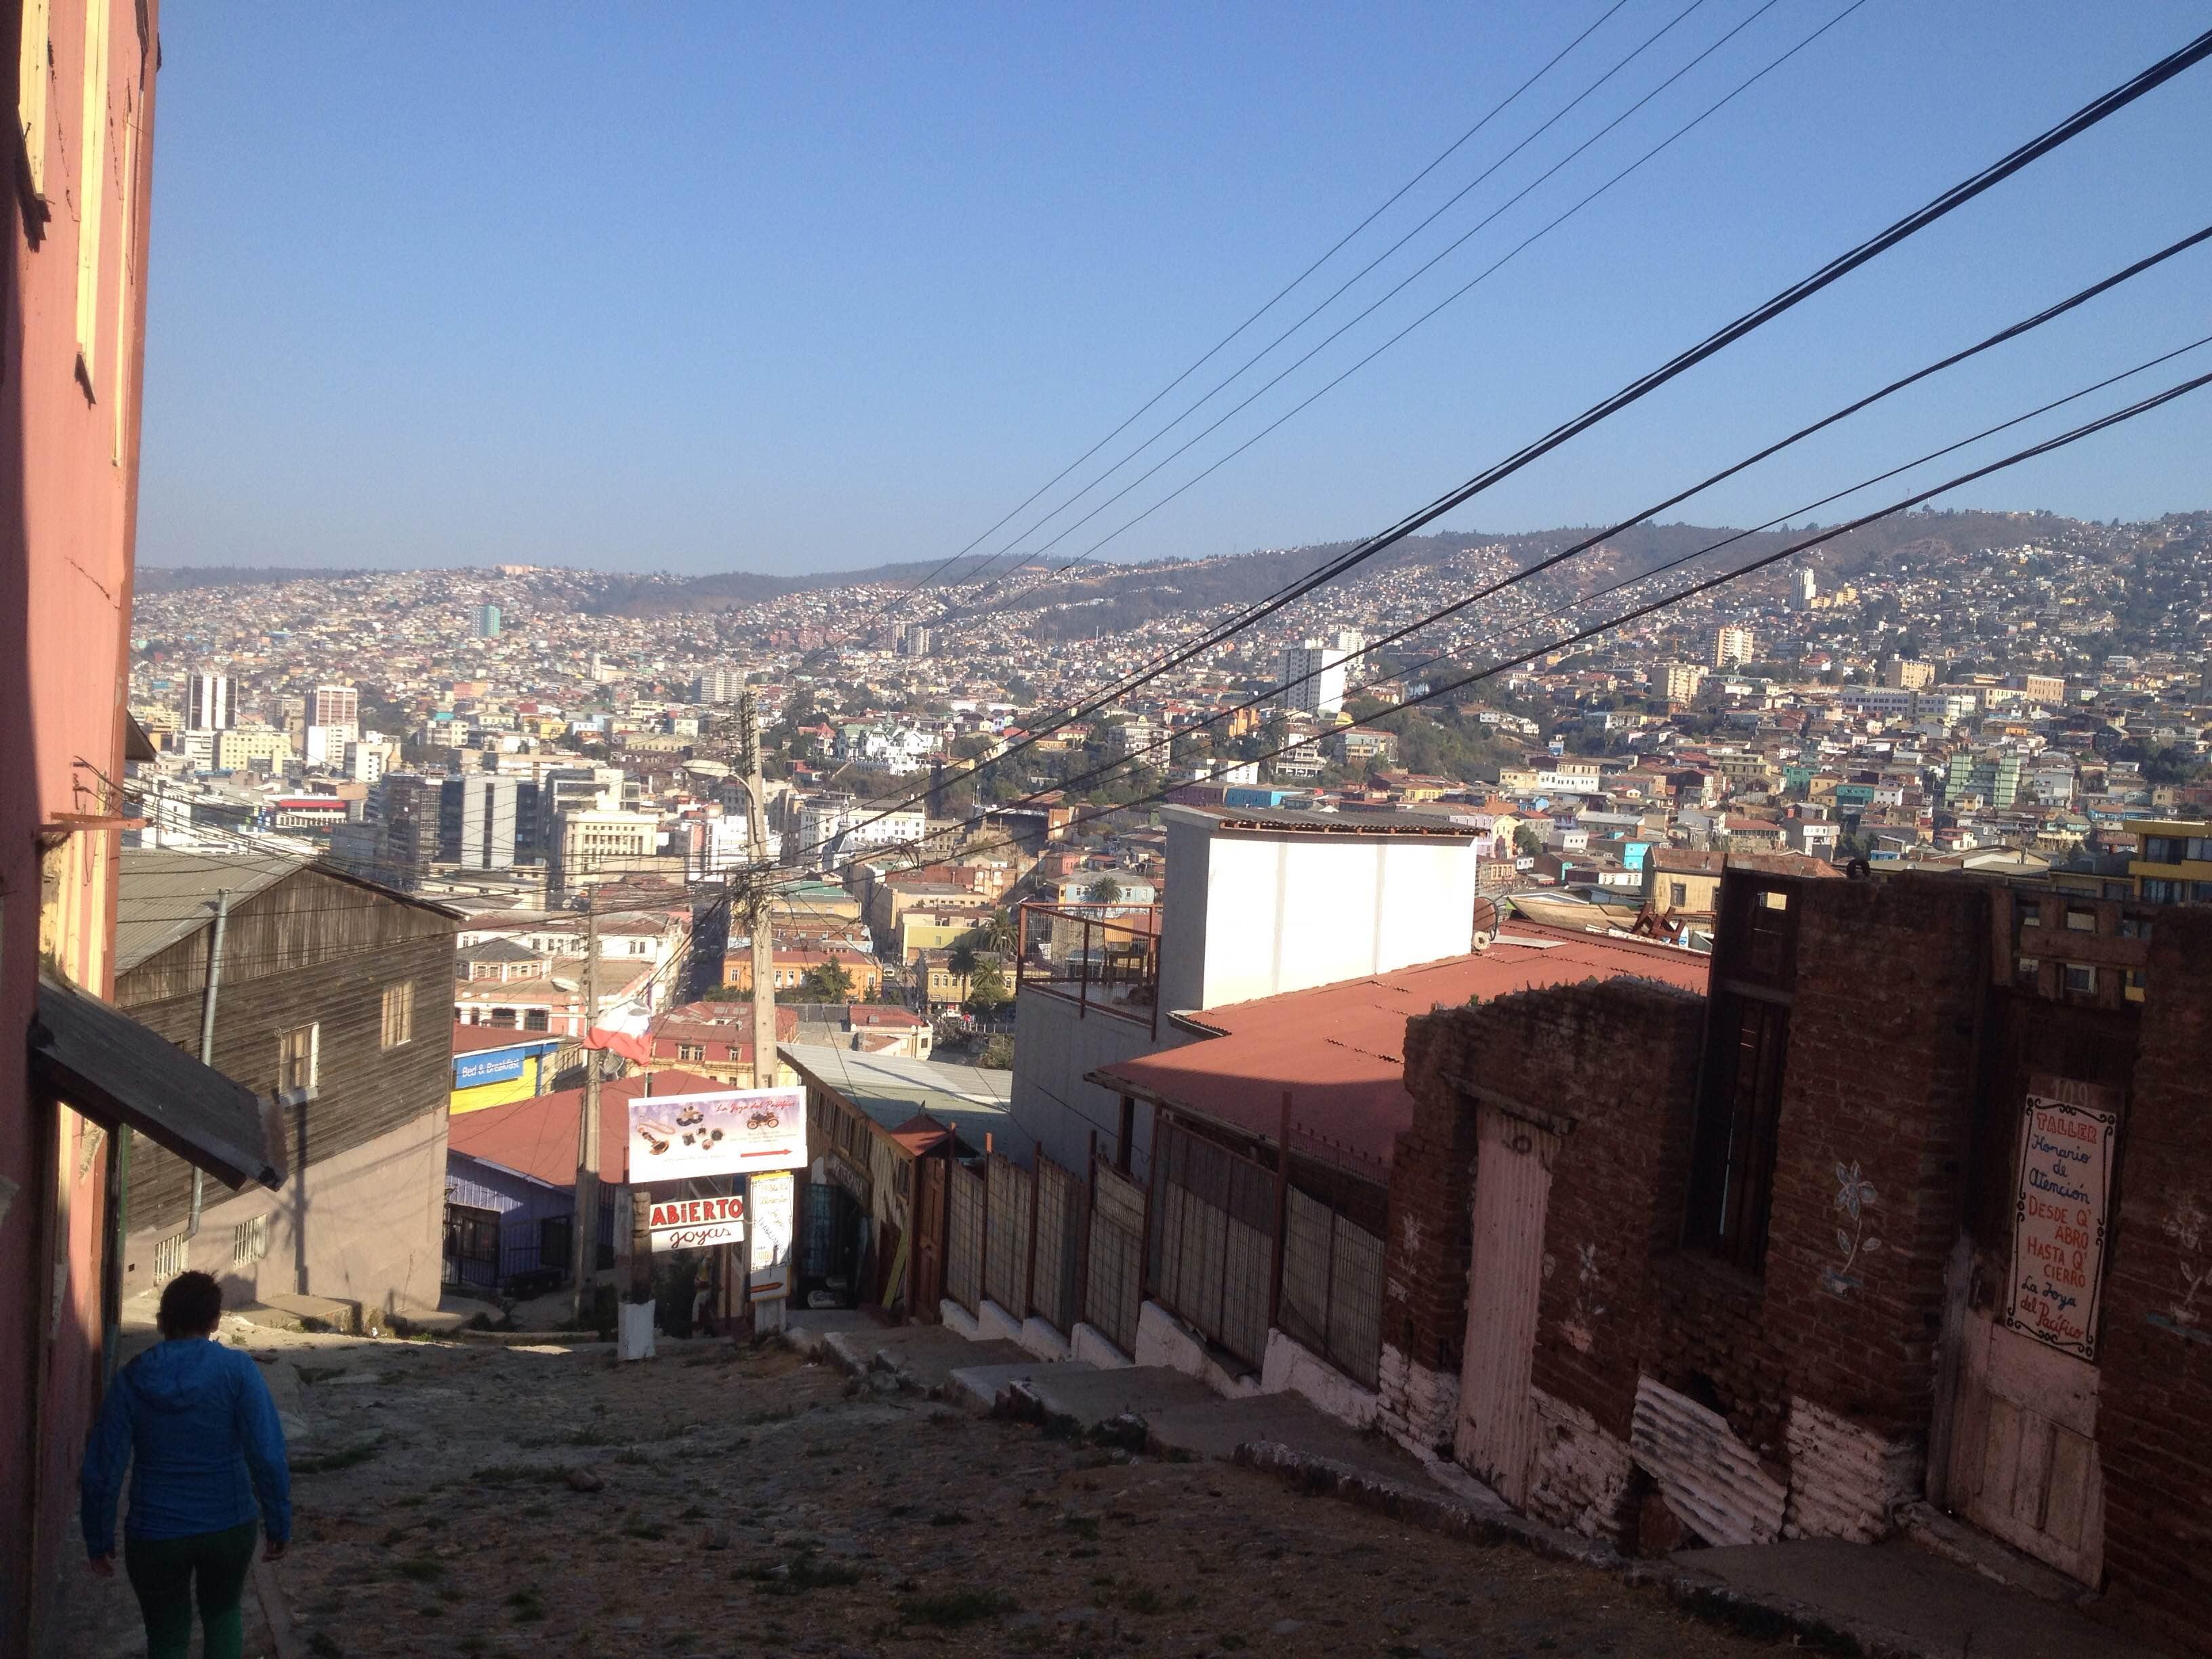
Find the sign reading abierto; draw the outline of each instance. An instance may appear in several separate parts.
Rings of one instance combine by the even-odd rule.
[[[697,1176],[800,1168],[806,1164],[805,1101],[802,1090],[791,1088],[636,1097],[629,1104],[629,1174],[632,1182],[654,1182]]]
[[[2096,1313],[2106,1239],[2107,1204],[2118,1115],[2108,1091],[2063,1079],[2038,1078],[2027,1096],[2022,1124],[2011,1279],[2005,1322],[2012,1328],[2089,1362],[2095,1359]]]
[[[744,1200],[737,1196],[712,1196],[706,1198],[650,1201],[648,1223],[653,1249],[657,1251],[700,1248],[741,1242],[744,1236]]]

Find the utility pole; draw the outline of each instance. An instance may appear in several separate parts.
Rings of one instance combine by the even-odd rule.
[[[599,1204],[599,1155],[600,1131],[601,1049],[587,1047],[585,1051],[586,1078],[583,1108],[580,1116],[574,1218],[572,1225],[574,1284],[574,1323],[580,1330],[594,1310],[597,1252],[596,1231]],[[599,1013],[599,919],[592,896],[586,893],[586,957],[584,970],[585,1034],[587,1042]]]
[[[750,983],[754,1052],[754,1087],[775,1087],[778,1067],[769,872],[763,749],[757,707],[749,690],[741,699],[740,714],[747,781],[748,862],[753,866],[746,884],[747,916],[751,969]],[[754,1311],[757,1330],[782,1329],[784,1305],[781,1299],[762,1303]],[[750,1261],[751,1229],[758,1218],[748,1213],[748,1243],[738,1259]],[[750,1308],[749,1272],[744,1291]]]

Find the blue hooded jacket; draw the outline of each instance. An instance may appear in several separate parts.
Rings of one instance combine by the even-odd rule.
[[[81,1474],[82,1526],[88,1555],[96,1559],[114,1553],[116,1507],[126,1462],[131,1465],[131,1492],[126,1532],[130,1537],[156,1541],[231,1528],[261,1517],[270,1542],[288,1541],[291,1522],[288,1462],[282,1427],[266,1385],[249,1356],[203,1337],[162,1340],[124,1367],[110,1389],[86,1451]]]

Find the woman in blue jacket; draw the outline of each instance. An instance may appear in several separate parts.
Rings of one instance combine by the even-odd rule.
[[[291,1532],[288,1464],[281,1424],[258,1369],[246,1354],[210,1340],[222,1315],[222,1290],[210,1275],[188,1271],[169,1282],[161,1298],[157,1320],[163,1340],[122,1369],[108,1393],[85,1455],[81,1475],[82,1525],[93,1571],[112,1576],[117,1504],[126,1462],[132,1467],[125,1568],[143,1610],[151,1659],[185,1659],[196,1590],[207,1659],[240,1659],[244,1638],[240,1605],[258,1522],[266,1529],[268,1561],[283,1556]]]

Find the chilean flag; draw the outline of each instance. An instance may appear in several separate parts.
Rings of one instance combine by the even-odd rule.
[[[597,1022],[580,1041],[586,1049],[603,1049],[641,1064],[651,1058],[647,1038],[650,1019],[645,1009],[634,1003],[624,1003],[602,1011]]]

